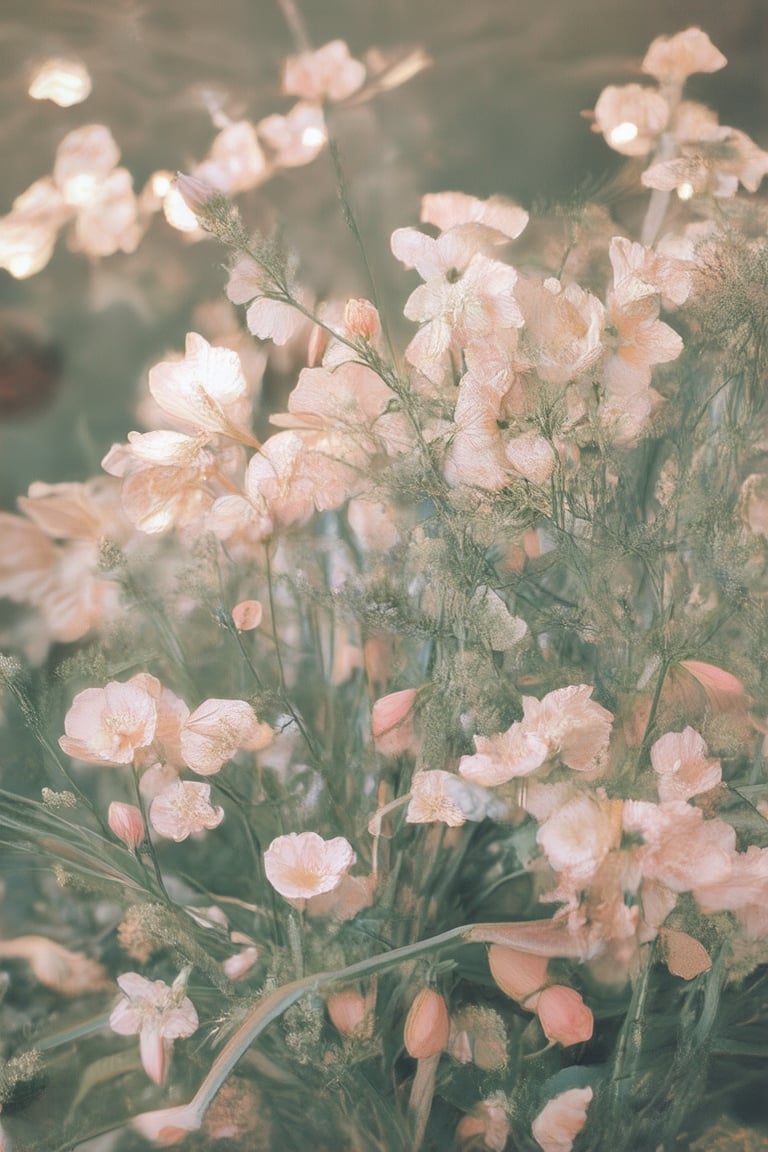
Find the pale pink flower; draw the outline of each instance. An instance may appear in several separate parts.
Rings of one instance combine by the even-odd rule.
[[[340,836],[326,841],[313,831],[280,836],[273,840],[264,854],[264,865],[267,878],[280,895],[288,899],[308,899],[314,896],[330,892],[337,888],[356,859],[356,855],[348,841]]]
[[[31,79],[28,94],[35,100],[49,100],[61,107],[71,107],[85,100],[91,92],[92,87],[90,75],[84,64],[76,59],[58,56],[48,58],[37,67]]]
[[[549,1101],[533,1121],[532,1130],[533,1136],[544,1152],[571,1152],[574,1140],[586,1123],[588,1107],[592,1100],[594,1093],[591,1087],[570,1089],[559,1094]]]
[[[477,1137],[482,1137],[484,1147],[494,1152],[504,1152],[509,1138],[510,1126],[503,1093],[478,1102],[472,1112],[463,1117],[456,1128],[456,1139],[460,1148],[476,1148]]]
[[[473,373],[467,372],[460,382],[454,413],[455,429],[451,435],[445,462],[445,478],[453,487],[462,484],[470,485],[490,491],[501,491],[509,482],[511,466],[506,457],[499,423],[502,399],[497,390],[478,381]]]
[[[604,772],[613,718],[613,714],[592,699],[593,686],[579,685],[553,690],[539,701],[532,697],[522,696],[524,731],[546,742],[550,755],[557,755],[566,766],[590,779]]]
[[[733,853],[730,868],[722,878],[708,882],[702,878],[701,883],[696,883],[693,889],[697,901],[703,912],[707,914],[725,910],[733,912],[751,938],[760,938],[768,934],[768,849],[752,845],[744,852]]]
[[[513,291],[518,276],[514,269],[483,254],[498,234],[482,225],[457,226],[433,239],[411,228],[401,228],[392,233],[391,244],[393,254],[408,267],[414,267],[425,281],[408,299],[404,311],[407,318],[423,325],[406,350],[406,359],[434,383],[440,383],[448,363],[448,354],[484,340],[498,329],[517,328],[524,322]]]
[[[474,223],[482,224],[501,233],[509,239],[516,239],[526,227],[529,219],[528,213],[512,201],[497,195],[485,201],[460,192],[445,192],[423,195],[421,202],[421,222],[435,225],[443,232],[459,225]]]
[[[564,873],[566,883],[582,888],[588,884],[607,855],[618,846],[621,834],[621,801],[612,802],[599,792],[595,794],[580,794],[568,801],[541,825],[537,834],[537,842],[544,851],[551,866],[557,872]]]
[[[151,981],[136,973],[125,973],[116,980],[124,996],[111,1013],[109,1023],[113,1031],[120,1035],[139,1035],[141,1060],[146,1074],[157,1084],[163,1084],[172,1044],[175,1039],[188,1037],[196,1031],[199,1022],[195,1007],[185,993],[188,970],[184,970],[170,987],[162,980]]]
[[[659,36],[651,44],[642,63],[642,70],[657,79],[660,83],[680,85],[693,73],[711,73],[721,69],[727,64],[727,59],[712,43],[707,34],[697,27],[691,27],[672,36]]]
[[[680,733],[668,733],[654,743],[650,751],[652,767],[657,774],[657,785],[660,801],[687,800],[694,796],[708,791],[720,783],[721,777],[720,760],[707,758],[707,749],[703,738],[692,728],[688,726]]]
[[[187,717],[180,730],[180,748],[183,762],[199,775],[213,775],[241,749],[256,750],[264,748],[272,741],[273,732],[269,725],[259,722],[253,709],[245,700],[211,699],[205,701]]]
[[[603,350],[604,307],[596,297],[573,283],[564,287],[557,279],[520,279],[515,290],[525,322],[521,337],[519,365],[535,372],[539,379],[552,384],[566,384],[585,374],[598,360]]]
[[[359,61],[351,57],[346,43],[341,40],[335,40],[314,51],[308,51],[288,58],[283,62],[282,79],[282,90],[285,95],[293,95],[305,100],[318,102],[343,100],[358,90],[364,83],[366,72],[365,66]]]
[[[347,508],[347,520],[359,546],[364,552],[387,553],[400,542],[400,535],[395,522],[391,505],[372,501],[362,497],[350,499]]]
[[[108,824],[111,831],[132,851],[136,851],[144,840],[146,835],[143,816],[141,810],[134,805],[112,800],[109,806],[108,813]]]
[[[584,1002],[582,996],[575,989],[562,985],[551,985],[541,991],[536,1000],[535,1009],[543,1031],[548,1040],[567,1046],[588,1041],[592,1036],[594,1028],[594,1020],[592,1012]]]
[[[76,696],[65,718],[65,735],[60,738],[59,745],[66,754],[84,762],[107,764],[131,764],[138,752],[152,744],[157,722],[157,709],[155,701],[149,693],[134,683],[111,682],[103,688],[87,688]]]
[[[121,494],[122,507],[128,520],[138,529],[148,534],[157,534],[199,522],[211,510],[214,500],[209,483],[209,474],[217,472],[216,456],[204,446],[209,434],[190,437],[174,431],[152,431],[144,434],[129,432],[129,445],[114,445],[100,463],[106,472],[122,479]]]
[[[635,156],[646,156],[654,147],[658,138],[667,126],[670,111],[667,102],[656,89],[632,83],[624,86],[608,86],[602,92],[594,109],[595,121],[592,129],[602,133],[610,147],[624,155]]]
[[[194,178],[198,179],[217,192],[230,196],[256,187],[264,181],[270,172],[260,144],[255,126],[247,120],[227,124],[214,139],[207,157],[194,170]],[[178,186],[180,191],[184,195],[183,186]],[[186,195],[184,200],[189,203]]]
[[[0,219],[0,265],[18,279],[27,278],[44,268],[53,253],[59,228],[70,216],[73,210],[65,201],[60,191],[48,177],[35,182],[13,201],[11,212]]]
[[[693,262],[662,254],[624,237],[613,237],[610,242],[609,254],[613,270],[613,293],[618,301],[628,304],[659,294],[674,305],[683,305],[690,294]]]
[[[75,223],[74,233],[75,247],[90,256],[105,257],[119,251],[131,253],[137,248],[143,233],[143,227],[139,220],[137,199],[133,190],[133,178],[128,170],[122,167],[115,169],[96,185],[88,199],[80,208]]]
[[[369,462],[368,454],[348,436],[339,431],[315,432],[287,430],[270,437],[250,460],[246,475],[246,495],[256,508],[264,508],[269,517],[284,524],[306,521],[315,510],[322,511],[338,508],[352,495],[357,494],[362,484],[361,472]]]
[[[207,784],[177,780],[158,792],[150,805],[149,817],[154,830],[162,837],[178,842],[186,840],[190,835],[218,827],[224,818],[224,808],[213,806],[210,802],[211,786]]]
[[[305,165],[314,160],[324,148],[328,140],[327,129],[322,109],[317,103],[299,101],[286,116],[274,114],[260,121],[257,128],[260,137],[270,150],[275,166],[287,168]]]
[[[523,724],[516,722],[504,733],[488,738],[480,736],[474,736],[475,754],[461,757],[459,772],[470,781],[486,787],[498,786],[516,778],[530,775],[545,763],[549,755],[549,746],[541,736],[524,728]]]
[[[437,769],[420,771],[414,774],[411,786],[411,797],[406,816],[406,823],[427,823],[439,821],[451,827],[462,826],[466,820],[480,821],[489,815],[501,815],[504,811],[504,805],[500,806],[493,796],[485,789],[444,770]]]
[[[161,362],[150,369],[148,382],[150,392],[162,411],[195,433],[219,433],[238,441],[253,444],[253,439],[245,424],[250,403],[247,386],[237,354],[228,348],[214,348],[201,335],[188,332],[184,358]]]
[[[504,454],[515,472],[532,482],[538,484],[544,484],[549,480],[554,469],[556,457],[553,449],[548,440],[534,432],[529,432],[507,441],[504,447]]]
[[[331,1021],[340,1034],[346,1037],[371,1036],[374,1022],[371,1002],[369,997],[364,997],[357,989],[349,988],[332,994],[327,998],[326,1007]]]
[[[643,845],[635,850],[644,878],[659,881],[677,893],[728,881],[732,871],[736,842],[736,833],[731,825],[720,819],[705,820],[702,811],[682,801],[668,801],[658,805],[647,802],[630,800],[624,803],[623,826],[625,831],[643,836]]]
[[[739,504],[739,509],[742,519],[752,533],[756,535],[761,535],[768,540],[768,478],[763,474],[751,474],[743,483],[740,491]]]
[[[98,187],[115,169],[120,157],[120,152],[108,127],[101,125],[87,125],[68,133],[61,142],[57,150],[53,173],[54,182],[61,191],[67,203],[78,208],[89,203]]]
[[[227,297],[233,304],[240,305],[251,302],[246,312],[246,321],[249,331],[260,339],[270,339],[277,345],[284,345],[301,330],[305,323],[305,317],[301,311],[285,301],[273,299],[268,295],[271,288],[268,276],[258,263],[249,256],[243,254],[232,267],[226,289]]]
[[[223,961],[222,970],[228,978],[235,981],[241,979],[250,972],[259,959],[258,947],[249,946]]]
[[[307,898],[306,911],[309,916],[316,918],[330,918],[339,923],[352,919],[362,910],[372,906],[376,888],[376,880],[374,876],[352,876],[345,874],[333,890]]]
[[[705,108],[687,102],[680,106],[675,134],[680,141],[681,155],[655,163],[642,174],[641,180],[645,186],[665,191],[676,191],[680,199],[688,200],[695,196],[710,195],[716,198],[731,198],[737,194],[739,182],[750,192],[755,192],[768,171],[768,153],[758,147],[745,133],[727,126],[719,126],[715,117]]]
[[[378,311],[370,301],[364,298],[360,299],[354,298],[347,301],[344,313],[344,325],[347,335],[354,339],[360,339],[370,344],[375,344],[381,335],[381,323]]]

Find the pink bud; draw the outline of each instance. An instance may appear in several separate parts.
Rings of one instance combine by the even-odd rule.
[[[345,327],[350,336],[357,337],[372,343],[380,334],[381,328],[378,311],[368,299],[349,299],[346,305],[344,316]]]
[[[407,751],[411,747],[413,740],[413,708],[416,696],[416,689],[406,689],[380,698],[373,706],[371,720],[371,728],[377,750],[385,756],[395,756]]]
[[[423,1059],[437,1055],[447,1047],[450,1033],[450,1021],[446,1003],[443,997],[433,989],[423,988],[418,994],[412,1004],[404,1025],[404,1043],[409,1055],[416,1059]]]
[[[372,1020],[367,1001],[359,992],[352,989],[347,989],[329,996],[326,1005],[330,1019],[341,1035],[349,1037],[370,1035]]]
[[[232,618],[238,631],[248,631],[258,628],[262,620],[263,614],[262,604],[257,600],[247,600],[239,603],[232,609]]]
[[[536,1012],[547,1039],[567,1046],[589,1040],[593,1033],[594,1024],[593,1015],[577,991],[566,986],[552,985],[541,992],[537,999]]]
[[[533,955],[503,945],[492,945],[489,950],[489,964],[493,978],[501,990],[507,995],[520,1002],[525,1001],[542,989],[547,981],[548,960],[544,957]]]
[[[197,215],[205,214],[210,199],[220,194],[215,189],[198,178],[193,176],[178,172],[175,181],[175,187],[190,210]]]
[[[143,816],[139,808],[130,804],[114,801],[109,804],[108,815],[108,824],[111,831],[132,851],[136,851],[145,839],[145,828]]]
[[[225,960],[221,966],[226,976],[233,981],[240,979],[250,971],[258,960],[259,954],[258,949],[253,946],[249,946]]]

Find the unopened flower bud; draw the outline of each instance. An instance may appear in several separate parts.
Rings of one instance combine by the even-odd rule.
[[[569,987],[561,985],[552,985],[541,992],[536,1001],[536,1011],[543,1030],[548,1040],[567,1046],[587,1041],[592,1037],[594,1025],[593,1014],[577,991]]]
[[[143,816],[138,807],[125,803],[114,801],[109,804],[108,815],[108,824],[111,831],[132,851],[136,851],[145,839],[145,828]]]
[[[413,710],[417,693],[415,689],[405,689],[379,698],[374,704],[371,717],[371,728],[377,750],[385,756],[397,756],[409,750],[414,741]]]
[[[546,983],[548,963],[545,957],[532,955],[518,950],[500,945],[492,945],[489,949],[489,963],[492,976],[499,988],[507,995],[520,1002],[525,1001],[541,990]]]
[[[346,305],[344,316],[344,324],[349,335],[360,338],[370,343],[376,340],[380,333],[381,327],[378,311],[368,299],[349,299]]]
[[[437,1055],[445,1049],[448,1043],[450,1031],[450,1020],[445,1000],[439,993],[429,988],[423,988],[416,997],[407,1016],[404,1028],[404,1043],[409,1055],[416,1059],[424,1059]]]
[[[204,216],[208,209],[211,199],[221,195],[217,190],[198,178],[178,171],[175,181],[175,187],[190,210],[197,216]]]
[[[239,603],[232,609],[232,619],[238,631],[249,631],[258,628],[261,623],[263,615],[263,609],[261,603],[257,600],[247,600]]]
[[[359,992],[352,989],[346,989],[329,996],[326,1005],[330,1019],[340,1034],[346,1037],[352,1037],[366,1035],[370,1032],[369,1025],[371,1018],[366,1000]]]

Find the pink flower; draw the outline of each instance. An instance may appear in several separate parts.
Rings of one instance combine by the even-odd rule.
[[[296,96],[309,101],[321,102],[325,100],[340,101],[357,91],[364,83],[366,70],[364,65],[351,57],[346,42],[337,39],[316,50],[289,57],[283,62],[282,87],[284,94]]]
[[[247,120],[227,124],[215,138],[206,159],[194,169],[194,178],[206,184],[211,189],[222,194],[231,196],[258,186],[265,180],[269,172],[267,162],[259,142],[256,127]],[[177,177],[177,187],[189,207],[198,215],[205,214],[205,202],[194,207],[189,194],[191,187],[188,183],[180,184]]]
[[[186,840],[190,835],[218,827],[224,818],[224,808],[211,806],[210,800],[211,786],[207,784],[177,780],[157,793],[151,804],[149,814],[150,821],[154,829],[160,836],[179,842]]]
[[[479,736],[474,736],[475,754],[462,757],[459,766],[460,774],[475,783],[488,787],[498,786],[518,777],[528,776],[544,764],[549,755],[549,746],[538,734],[526,730],[520,722],[514,724],[505,733],[488,738]]]
[[[536,842],[542,847],[553,869],[564,874],[568,883],[582,888],[587,885],[608,853],[618,846],[621,833],[621,801],[610,801],[598,792],[597,794],[580,794],[564,804],[539,827]]]
[[[241,256],[231,270],[226,290],[228,299],[234,304],[241,305],[252,301],[246,312],[246,321],[249,331],[260,339],[270,339],[277,345],[284,345],[301,330],[306,321],[301,311],[285,301],[272,299],[268,294],[272,287],[267,274],[255,260],[248,256]]]
[[[271,743],[273,732],[270,726],[259,722],[253,709],[245,700],[211,699],[203,702],[183,723],[180,734],[180,746],[183,763],[200,775],[213,775],[240,749],[259,750]]]
[[[641,156],[648,154],[667,125],[669,117],[669,104],[655,89],[635,84],[623,86],[608,86],[602,92],[594,109],[595,123],[592,130],[602,132],[610,147],[624,155]]]
[[[413,711],[417,693],[415,689],[405,689],[380,698],[374,703],[371,718],[371,729],[377,751],[388,757],[400,755],[413,750],[414,734],[414,718]]]
[[[424,823],[440,821],[451,827],[463,825],[467,819],[480,821],[489,815],[501,815],[504,809],[487,790],[456,775],[440,769],[418,771],[414,774],[411,787],[411,797],[406,816],[406,823]]]
[[[322,108],[315,103],[299,101],[286,116],[274,114],[260,121],[257,127],[260,137],[272,152],[273,163],[278,167],[296,167],[309,163],[316,158],[326,145],[328,136]]]
[[[460,192],[445,192],[424,195],[421,202],[421,222],[435,225],[443,232],[459,225],[474,223],[482,224],[501,233],[509,239],[515,239],[524,231],[529,219],[528,213],[512,201],[496,195],[485,201]]]
[[[145,838],[144,819],[140,809],[134,805],[114,801],[109,804],[108,815],[108,824],[111,831],[132,851],[136,851]]]
[[[340,836],[327,841],[313,832],[287,834],[274,839],[264,855],[264,865],[267,878],[280,895],[288,899],[308,899],[316,895],[333,891],[337,887],[356,859],[356,855],[348,841]]]
[[[593,1014],[577,991],[569,987],[561,985],[551,985],[543,990],[536,999],[535,1010],[547,1039],[567,1046],[585,1042],[592,1037],[594,1026]]]
[[[645,843],[635,851],[645,879],[660,881],[673,891],[680,892],[727,882],[732,871],[736,842],[736,833],[731,825],[720,819],[705,820],[702,811],[682,801],[668,801],[657,805],[646,802],[629,800],[624,803],[623,826],[625,831],[640,833]]]
[[[656,38],[651,44],[642,63],[642,70],[656,78],[660,83],[680,85],[693,73],[710,73],[722,69],[727,63],[727,59],[712,43],[707,34],[697,27],[692,27],[670,37],[662,36]]]
[[[229,349],[212,347],[203,337],[195,333],[187,333],[184,359],[166,361],[154,366],[149,373],[149,390],[162,411],[195,433],[217,433],[248,444],[256,443],[245,426],[250,408],[249,393],[237,353]]]
[[[61,191],[67,203],[76,207],[81,207],[89,202],[98,186],[105,180],[116,167],[120,157],[120,151],[110,131],[105,125],[86,125],[67,134],[58,146],[53,173],[54,182]]]
[[[599,359],[603,350],[604,307],[597,297],[572,283],[564,287],[557,279],[551,277],[542,281],[534,278],[521,279],[516,288],[516,294],[526,324],[521,337],[519,363],[521,368],[534,371],[541,381],[556,384],[566,384],[584,375]]]
[[[546,984],[548,977],[548,961],[546,957],[531,954],[498,944],[490,945],[488,956],[491,973],[496,984],[508,996],[522,1003],[539,994]]]
[[[680,733],[668,733],[655,742],[650,751],[652,767],[657,774],[657,788],[661,801],[687,800],[694,796],[708,791],[720,783],[721,777],[720,760],[708,760],[706,745],[702,737],[691,727],[687,727]]]
[[[157,721],[157,709],[155,701],[149,693],[134,683],[111,682],[104,688],[85,689],[76,696],[65,718],[65,736],[60,738],[59,745],[66,754],[85,762],[107,764],[131,764],[137,752],[149,746],[153,742]]]
[[[361,488],[361,471],[369,462],[368,453],[350,436],[340,431],[316,432],[287,430],[269,438],[249,462],[245,483],[246,495],[255,509],[263,515],[287,525],[305,521],[315,512],[337,508]]]
[[[592,1087],[575,1088],[559,1094],[548,1102],[533,1122],[532,1129],[533,1136],[544,1152],[571,1152],[575,1138],[585,1125],[587,1109],[594,1096]]]
[[[258,600],[246,600],[238,603],[232,610],[232,619],[238,631],[252,631],[260,626],[263,616],[263,606]]]
[[[198,1026],[198,1016],[193,1004],[184,994],[189,970],[184,970],[169,987],[163,980],[151,981],[136,973],[127,973],[119,977],[117,982],[125,996],[112,1011],[109,1023],[113,1031],[121,1035],[139,1034],[141,1061],[148,1076],[157,1084],[163,1083],[173,1040],[193,1035]]]
[[[501,1093],[478,1103],[473,1110],[462,1118],[456,1129],[456,1139],[460,1149],[474,1149],[478,1147],[477,1138],[482,1137],[482,1146],[494,1152],[504,1152],[508,1142],[510,1131],[509,1118],[505,1107],[506,1101]]]

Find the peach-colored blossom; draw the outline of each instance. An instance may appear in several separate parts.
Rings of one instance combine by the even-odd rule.
[[[313,102],[299,101],[286,116],[274,114],[260,121],[257,127],[260,138],[270,151],[275,166],[288,168],[305,165],[314,160],[324,148],[328,140],[327,128],[322,108]]]
[[[188,970],[184,970],[169,987],[163,980],[151,981],[136,973],[125,973],[116,980],[124,996],[112,1011],[109,1022],[112,1030],[120,1035],[139,1035],[141,1060],[146,1074],[157,1084],[163,1084],[172,1044],[175,1039],[188,1037],[196,1031],[199,1022],[195,1007],[185,993]]]
[[[726,910],[733,912],[748,938],[760,939],[768,937],[768,850],[751,844],[745,852],[733,853],[730,860],[730,868],[718,878],[707,879],[702,876],[692,887],[699,906],[706,914]]]
[[[650,750],[652,767],[657,774],[657,788],[661,801],[678,800],[687,800],[694,796],[708,791],[721,782],[720,760],[707,758],[707,749],[703,738],[689,726],[679,733],[668,733],[657,740]]]
[[[391,505],[377,502],[362,497],[358,498],[352,497],[347,506],[347,518],[351,529],[360,548],[366,552],[387,553],[400,542],[400,534],[395,522],[394,511]]]
[[[491,944],[488,954],[489,965],[494,981],[505,994],[522,1003],[539,993],[548,981],[548,959],[544,956],[533,955],[513,948],[498,944]]]
[[[371,717],[371,729],[377,751],[388,757],[400,755],[413,750],[414,734],[413,711],[417,693],[415,689],[405,689],[379,698],[373,705]]]
[[[60,191],[50,178],[43,178],[35,182],[13,201],[11,212],[0,219],[0,267],[5,267],[16,279],[24,279],[41,270],[47,263],[53,252],[59,227],[73,214],[73,209],[65,201]]]
[[[702,138],[684,142],[681,146],[681,155],[655,163],[643,172],[641,179],[644,186],[664,191],[676,191],[680,199],[688,200],[695,196],[710,195],[716,198],[732,198],[737,194],[739,182],[750,192],[756,192],[768,170],[768,153],[761,149],[744,132],[725,126],[717,126],[706,131]]]
[[[246,120],[229,123],[216,136],[205,160],[195,167],[193,175],[215,191],[227,195],[233,195],[256,187],[268,177],[269,168],[258,138],[256,127]],[[184,187],[189,188],[188,184],[179,188],[184,196]]]
[[[259,722],[253,709],[245,700],[210,699],[205,701],[187,717],[181,728],[180,737],[180,746],[183,762],[199,775],[213,775],[241,749],[259,750],[271,743],[273,732],[269,725]]]
[[[618,846],[621,833],[621,801],[609,801],[599,790],[596,794],[582,793],[567,802],[541,825],[537,834],[537,842],[544,851],[551,866],[558,872],[564,873],[567,882],[582,888],[587,885],[608,853]]]
[[[741,518],[753,534],[760,535],[768,539],[768,478],[764,474],[752,473],[743,483],[740,490],[739,507]]]
[[[595,121],[594,130],[602,133],[610,147],[624,155],[643,156],[648,154],[667,125],[669,117],[669,105],[656,89],[632,83],[624,86],[608,86],[602,92],[594,109]]]
[[[261,602],[257,600],[243,600],[232,608],[232,619],[238,631],[250,631],[259,627],[263,617],[263,608]]]
[[[207,784],[177,780],[157,793],[150,806],[149,818],[153,828],[160,836],[178,842],[184,841],[192,834],[218,827],[224,818],[224,808],[213,806],[210,802],[211,786]]]
[[[456,1140],[460,1149],[475,1148],[477,1137],[482,1137],[484,1146],[494,1152],[504,1152],[509,1138],[510,1126],[503,1095],[499,1094],[479,1102],[471,1112],[463,1117],[456,1128]]]
[[[252,443],[252,438],[245,425],[249,402],[247,386],[237,354],[230,349],[213,347],[198,333],[187,333],[184,358],[161,362],[150,369],[148,382],[150,392],[162,411],[180,423],[185,430],[223,434],[236,440]]]
[[[564,764],[587,779],[592,779],[604,770],[613,719],[613,714],[592,699],[593,686],[576,685],[552,691],[539,700],[526,696],[522,696],[523,714],[522,724],[526,733],[537,737],[547,743],[550,755],[557,755]]]
[[[341,837],[325,840],[313,831],[280,836],[273,840],[264,854],[264,865],[267,878],[279,893],[287,899],[306,899],[332,891],[337,887],[356,859],[356,854],[347,840]]]
[[[330,891],[317,894],[306,899],[306,914],[314,918],[329,918],[339,923],[353,919],[361,911],[372,906],[376,889],[376,878],[372,876],[352,876],[344,874],[335,888]]]
[[[320,102],[325,100],[340,101],[355,93],[364,83],[366,72],[365,66],[359,61],[351,57],[346,43],[341,40],[334,40],[315,50],[288,57],[283,63],[282,78],[283,94],[297,96],[304,100]]]
[[[490,491],[501,491],[509,481],[511,466],[505,455],[499,422],[502,399],[495,389],[479,382],[472,373],[467,372],[461,380],[454,413],[455,429],[451,435],[445,462],[445,478],[453,487],[462,484],[475,486]]]
[[[458,191],[423,195],[421,202],[420,222],[433,224],[443,232],[462,224],[480,223],[501,233],[509,239],[515,239],[524,231],[529,219],[528,213],[513,201],[497,195],[485,201]]]
[[[356,298],[347,300],[344,313],[344,327],[349,336],[355,339],[361,339],[369,343],[375,343],[381,334],[381,323],[378,311],[369,300]]]
[[[594,1026],[593,1014],[577,991],[564,985],[550,985],[541,991],[536,999],[535,1010],[542,1028],[548,1040],[567,1046],[585,1042],[592,1037]]]
[[[727,59],[712,43],[708,35],[697,27],[691,27],[672,36],[660,36],[653,40],[642,62],[642,70],[662,83],[680,85],[693,73],[710,73],[722,69],[727,63]]]
[[[551,277],[544,280],[522,277],[516,287],[516,295],[526,324],[521,335],[519,362],[521,368],[534,371],[541,380],[554,384],[565,384],[582,376],[599,360],[603,347],[604,307],[597,297],[574,284],[563,285],[556,279]]]
[[[686,980],[690,980],[712,968],[712,960],[705,948],[698,940],[686,933],[678,930],[662,929],[659,935],[662,952],[667,967],[671,974]]]
[[[559,1094],[549,1101],[533,1121],[532,1132],[535,1139],[544,1152],[571,1152],[574,1140],[586,1123],[588,1107],[592,1100],[594,1093],[591,1087],[570,1089]]]
[[[635,850],[644,878],[660,881],[673,891],[680,892],[726,882],[731,874],[736,843],[736,833],[731,825],[720,819],[705,820],[703,812],[683,801],[668,801],[657,805],[642,801],[629,800],[624,803],[623,824],[625,831],[639,833],[643,838],[644,844]]]
[[[136,851],[144,840],[146,835],[143,816],[141,810],[134,805],[112,800],[109,806],[108,813],[108,824],[111,831],[132,851]]]
[[[133,682],[111,682],[103,688],[87,688],[76,696],[65,718],[65,734],[58,742],[66,754],[85,762],[107,764],[131,764],[137,752],[149,746],[153,741],[157,720],[157,706],[151,695]]]

